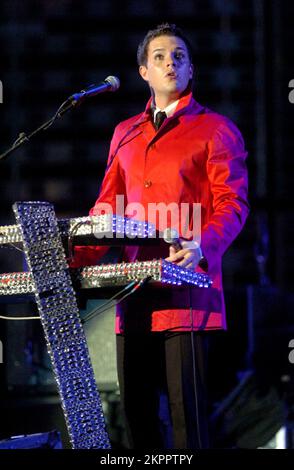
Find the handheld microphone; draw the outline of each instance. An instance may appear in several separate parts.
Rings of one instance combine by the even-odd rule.
[[[178,233],[176,229],[168,228],[166,228],[163,232],[163,238],[165,242],[172,245],[176,251],[177,252],[183,249],[180,238],[179,239]],[[202,250],[200,246],[199,242],[198,242],[194,240],[189,242],[189,249],[197,249],[199,254],[199,260],[198,265],[206,272],[208,272],[208,262],[205,256],[203,256]]]
[[[83,99],[94,96],[98,94],[103,93],[108,91],[112,92],[117,91],[120,86],[120,81],[117,77],[113,76],[108,76],[103,82],[97,85],[93,84],[88,87],[84,90],[82,90],[78,93],[73,94],[70,98],[71,101],[77,102]]]
[[[176,251],[177,252],[181,250],[183,248],[182,247],[178,234],[177,229],[167,228],[163,231],[163,238],[165,242],[172,245]]]

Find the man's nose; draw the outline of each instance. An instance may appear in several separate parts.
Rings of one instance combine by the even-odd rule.
[[[169,54],[166,58],[166,65],[167,67],[172,66],[174,66],[176,62],[174,56],[170,54],[170,56]]]

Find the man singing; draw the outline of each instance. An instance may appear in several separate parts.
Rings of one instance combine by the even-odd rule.
[[[149,290],[144,288],[117,306],[116,328],[118,373],[122,404],[131,448],[152,449],[170,447],[181,449],[209,448],[205,379],[206,341],[211,331],[226,328],[221,269],[222,256],[242,228],[248,213],[247,190],[246,152],[240,132],[230,120],[199,104],[191,94],[194,69],[190,44],[179,28],[172,24],[164,24],[148,32],[138,48],[137,56],[140,75],[150,88],[151,96],[143,112],[122,122],[116,127],[111,144],[107,168],[98,199],[89,214],[100,215],[103,203],[109,203],[115,213],[116,195],[122,195],[126,204],[137,203],[147,212],[151,203],[176,204],[179,208],[183,202],[192,207],[195,203],[201,204],[201,242],[180,232],[181,247],[164,245],[159,248],[130,246],[125,248],[122,259],[126,261],[143,260],[164,257],[170,262],[198,272],[207,272],[213,281],[211,289],[165,289]],[[102,249],[86,247],[77,250],[76,265],[97,263]],[[161,412],[163,403],[167,404],[172,430],[171,439],[166,435]],[[190,228],[193,221],[187,220]]]

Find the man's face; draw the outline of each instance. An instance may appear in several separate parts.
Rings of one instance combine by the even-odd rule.
[[[193,66],[190,62],[189,55],[185,43],[181,38],[174,36],[168,36],[164,35],[156,38],[150,41],[148,49],[147,66],[140,66],[139,71],[143,79],[149,82],[149,86],[153,89],[157,106],[166,106],[180,97],[187,87],[189,81],[193,75]]]

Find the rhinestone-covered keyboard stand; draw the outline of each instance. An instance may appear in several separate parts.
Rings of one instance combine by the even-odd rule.
[[[79,316],[75,293],[72,284],[53,207],[51,204],[43,202],[20,202],[14,204],[13,209],[20,228],[25,253],[31,276],[30,282],[33,283],[33,289],[45,334],[48,350],[50,355],[71,442],[73,449],[110,449],[110,443],[106,428],[100,397],[97,388],[84,333]]]
[[[92,236],[100,239],[109,238],[109,245],[114,238],[120,239],[130,239],[134,238],[138,239],[138,243],[151,238],[156,239],[156,232],[154,224],[112,214],[106,214],[97,216],[89,216],[67,219],[59,219],[57,222],[59,231],[62,237],[71,238],[79,236]],[[15,243],[22,243],[22,237],[21,229],[19,225],[8,225],[6,226],[0,226],[0,246],[3,246]]]
[[[78,282],[78,288],[83,289],[88,289],[104,287],[124,286],[133,281],[140,281],[150,277],[150,283],[159,282],[163,284],[178,285],[189,285],[201,288],[209,288],[213,284],[210,278],[207,274],[194,272],[191,270],[180,267],[163,259],[149,261],[138,261],[130,263],[124,263],[90,266],[78,269],[72,269],[71,274],[74,280]],[[34,294],[35,290],[32,275],[28,272],[17,272],[0,274],[0,295],[5,295],[9,296],[13,295]]]

